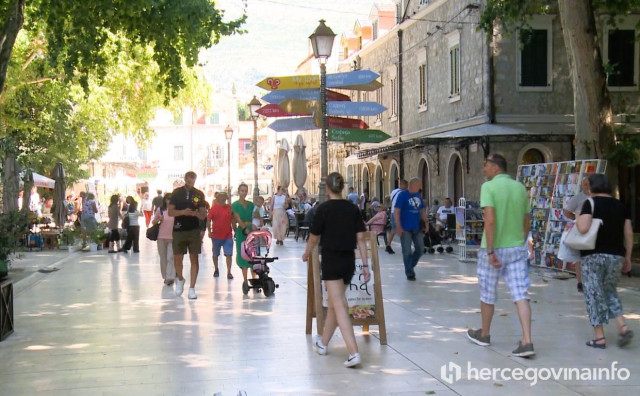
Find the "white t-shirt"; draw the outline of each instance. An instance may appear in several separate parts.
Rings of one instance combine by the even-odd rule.
[[[438,209],[437,213],[438,219],[443,223],[447,221],[447,215],[455,213],[454,210],[455,210],[453,206],[446,208],[445,206],[442,206]]]
[[[401,188],[396,188],[391,192],[390,196],[392,204],[391,207],[391,212],[393,213],[395,208],[397,197],[398,197],[400,192],[403,191]]]

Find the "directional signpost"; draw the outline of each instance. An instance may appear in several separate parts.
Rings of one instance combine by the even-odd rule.
[[[320,94],[319,89],[294,89],[290,90],[284,90],[272,91],[260,98],[267,103],[278,104],[287,99],[316,100],[320,100]],[[327,90],[327,101],[349,101],[351,100],[349,96],[331,90]]]
[[[380,76],[376,73],[369,70],[359,70],[342,73],[327,74],[327,88],[335,88],[359,90],[372,91],[377,89],[382,86],[376,79]],[[316,75],[303,75],[299,76],[268,77],[259,82],[256,86],[271,91],[294,90],[316,88],[320,88],[320,78]]]
[[[349,128],[329,128],[327,138],[330,141],[346,142],[369,143],[379,143],[389,138],[389,135],[379,130],[365,130]]]
[[[273,122],[269,126],[269,128],[277,132],[285,132],[294,131],[311,130],[318,129],[314,122],[312,117],[299,117],[297,118],[293,118],[279,119]]]
[[[257,113],[266,117],[281,117],[302,116],[306,116],[311,115],[311,112],[299,113],[290,113],[284,110],[277,105],[279,104],[269,104],[264,106],[257,110]]]
[[[344,102],[346,101],[334,102],[327,102],[327,115],[360,116],[371,116],[379,114],[387,108],[376,102]],[[309,113],[320,109],[320,102],[311,100],[288,99],[281,102],[279,105],[281,109],[288,113],[300,114]]]

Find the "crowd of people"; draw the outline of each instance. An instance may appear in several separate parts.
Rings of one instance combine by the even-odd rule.
[[[194,187],[197,176],[194,172],[186,172],[183,186],[163,195],[162,190],[152,199],[144,193],[140,204],[132,197],[112,196],[108,210],[110,234],[109,252],[138,252],[141,220],[149,227],[158,225],[157,249],[160,260],[160,273],[166,287],[175,285],[175,295],[182,296],[186,282],[184,275],[184,256],[188,254],[190,264],[188,298],[195,299],[201,249],[205,234],[212,240],[214,277],[219,278],[221,269],[220,254],[224,255],[227,279],[233,279],[232,262],[234,254],[245,285],[254,276],[251,265],[241,254],[242,244],[252,230],[261,229],[269,222],[275,243],[282,246],[292,219],[303,215],[310,232],[302,260],[307,261],[314,247],[320,243],[321,259],[321,276],[327,289],[328,307],[324,330],[313,340],[317,354],[324,355],[335,331],[339,327],[349,354],[344,366],[355,368],[361,361],[348,312],[345,289],[354,274],[356,248],[364,262],[363,274],[367,280],[370,276],[364,234],[368,228],[378,234],[390,231],[384,248],[390,254],[394,253],[391,244],[395,236],[399,236],[405,275],[408,281],[416,281],[416,267],[424,251],[424,237],[431,217],[439,231],[447,227],[447,217],[454,213],[452,200],[446,197],[442,206],[436,200],[431,208],[423,201],[421,179],[400,180],[398,187],[381,202],[375,197],[370,200],[367,191],[357,194],[352,186],[344,198],[345,181],[338,172],[327,176],[328,201],[320,205],[312,197],[308,200],[289,196],[287,187],[278,187],[273,196],[253,202],[247,199],[249,187],[243,183],[238,186],[238,199],[232,203],[226,191],[216,192],[210,205],[203,192]],[[530,225],[530,209],[525,187],[506,174],[506,160],[496,153],[486,157],[483,171],[488,181],[482,185],[480,195],[485,227],[478,256],[477,274],[480,293],[481,328],[468,330],[468,339],[481,347],[490,345],[490,332],[499,279],[503,278],[510,292],[522,329],[522,336],[512,354],[521,358],[535,355],[531,331],[532,317],[528,292],[530,286],[527,242]],[[616,287],[620,273],[629,271],[633,238],[630,216],[622,203],[611,196],[611,188],[605,175],[596,174],[584,179],[582,193],[567,203],[565,209],[580,232],[587,232],[593,219],[605,219],[594,249],[580,252],[579,290],[584,292],[586,309],[595,336],[585,344],[593,348],[605,348],[604,325],[613,319],[618,327],[618,346],[623,347],[633,339],[633,331],[626,325]],[[92,193],[83,194],[76,211],[83,229],[95,228],[96,202]],[[127,235],[122,246],[119,230],[124,230]]]

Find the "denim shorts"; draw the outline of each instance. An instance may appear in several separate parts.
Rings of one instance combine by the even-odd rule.
[[[221,239],[217,239],[213,238],[212,240],[213,246],[212,251],[213,257],[217,257],[220,255],[220,251],[222,247],[222,249],[225,256],[232,256],[233,250],[233,238]]]

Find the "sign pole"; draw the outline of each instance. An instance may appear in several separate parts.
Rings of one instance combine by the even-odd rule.
[[[325,62],[321,62],[320,65],[321,76],[320,81],[320,94],[322,118],[321,145],[321,178],[319,186],[319,202],[321,203],[325,202],[327,198],[326,191],[326,179],[328,174],[327,147],[327,117],[326,113],[327,109],[326,92],[326,66]]]

